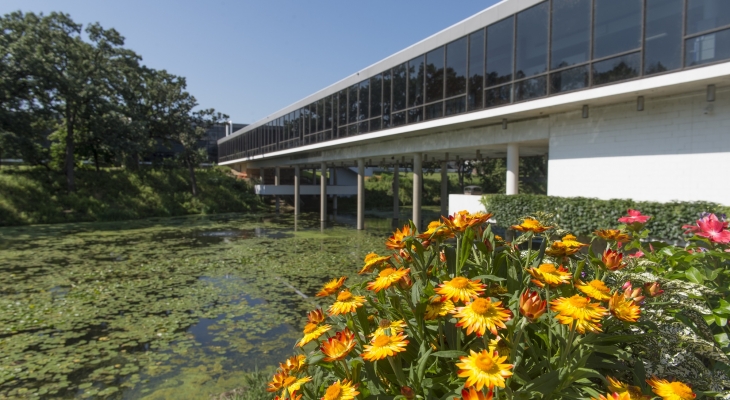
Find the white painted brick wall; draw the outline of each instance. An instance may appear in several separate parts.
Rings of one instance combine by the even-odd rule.
[[[688,201],[703,200],[730,205],[730,88],[718,88],[715,102],[707,103],[704,90],[666,98],[645,98],[645,111],[637,112],[635,102],[590,108],[588,119],[582,119],[580,111],[551,115],[550,128],[548,194],[556,196],[579,196],[605,199],[622,198],[664,202],[674,200]],[[714,111],[706,114],[705,109],[710,104]]]

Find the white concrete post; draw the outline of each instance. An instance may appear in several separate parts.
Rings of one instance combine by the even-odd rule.
[[[519,165],[519,145],[516,143],[509,143],[507,149],[507,161],[506,184],[506,194],[511,195],[518,194]]]
[[[412,220],[417,230],[421,230],[421,209],[422,187],[422,153],[416,153],[413,157],[413,199]]]
[[[364,230],[364,206],[365,202],[364,195],[364,177],[365,173],[364,168],[364,159],[358,159],[357,162],[358,169],[357,186],[357,230]]]
[[[294,180],[294,212],[295,216],[300,215],[300,167],[295,165]]]
[[[337,185],[337,168],[332,168],[331,173],[330,179],[331,183],[333,186]],[[338,206],[338,197],[337,195],[333,195],[333,213],[336,217]]]
[[[320,197],[321,201],[320,214],[320,221],[327,221],[327,168],[326,163],[322,162],[320,169],[321,173],[320,178]]]
[[[442,216],[448,216],[448,175],[447,170],[448,166],[447,161],[448,155],[446,155],[446,159],[441,162],[441,207],[440,212]]]
[[[279,186],[280,184],[280,167],[276,165],[275,172],[275,186]],[[278,214],[280,211],[280,202],[278,194],[277,196],[276,194],[275,199],[276,213]]]
[[[393,220],[396,221],[399,219],[399,177],[400,179],[399,172],[399,163],[395,163],[393,169],[393,188],[392,186],[393,192]]]

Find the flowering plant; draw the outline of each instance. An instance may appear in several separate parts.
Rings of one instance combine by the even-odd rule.
[[[698,361],[712,378],[699,382],[679,368],[656,361],[655,352],[662,349],[665,333],[709,328],[705,318],[693,318],[682,313],[688,308],[675,303],[687,289],[687,282],[677,279],[677,275],[638,258],[649,217],[631,209],[624,226],[596,231],[590,244],[557,227],[548,213],[531,216],[507,232],[521,231],[520,235],[508,241],[494,234],[486,222],[492,214],[460,212],[429,224],[427,232],[419,233],[412,224],[397,230],[385,243],[391,254],[366,256],[360,274],[369,274],[370,281],[345,287],[345,277],[328,282],[320,293],[327,305],[309,313],[303,337],[297,345],[300,352],[282,364],[268,386],[277,398],[342,400],[371,398],[386,399],[652,399],[687,399],[718,394],[730,395],[727,352],[717,340],[694,341],[675,355]],[[708,298],[718,295],[717,289],[692,283],[692,289]],[[605,242],[605,249],[598,255],[592,249]]]

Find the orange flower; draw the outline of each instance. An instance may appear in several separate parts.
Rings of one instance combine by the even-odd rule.
[[[290,376],[287,372],[281,371],[275,374],[271,382],[270,381],[266,390],[269,392],[276,392],[282,389],[282,396],[284,391],[288,391],[290,395],[294,392],[300,389],[302,385],[312,380],[311,377],[298,378],[295,376]]]
[[[480,283],[480,279],[470,280],[464,277],[458,276],[437,286],[436,293],[446,296],[449,299],[453,301],[460,301],[464,302],[469,301],[473,298],[478,296],[485,291],[485,285]]]
[[[429,299],[429,303],[426,307],[425,315],[424,320],[435,320],[440,316],[444,316],[448,314],[454,307],[453,302],[445,296],[435,295]]]
[[[696,395],[689,386],[681,382],[676,381],[672,382],[662,379],[656,377],[652,377],[646,381],[652,388],[654,393],[666,400],[688,400],[695,399]]]
[[[308,322],[314,324],[318,324],[324,321],[325,317],[322,309],[315,309],[317,310],[310,311],[307,316]]]
[[[599,301],[604,301],[610,299],[610,289],[602,281],[598,280],[594,280],[588,283],[584,283],[582,280],[577,280],[575,287],[580,291],[592,298]]]
[[[458,307],[451,311],[454,316],[460,319],[456,326],[459,327],[465,327],[468,335],[475,331],[478,336],[483,336],[488,328],[493,335],[497,335],[497,328],[506,329],[504,322],[509,321],[512,317],[510,311],[501,306],[501,301],[492,302],[490,298],[477,298],[472,302],[467,304],[463,307]]]
[[[530,218],[526,218],[521,224],[517,225],[512,225],[511,228],[522,232],[526,232],[541,233],[553,227],[550,226],[543,226],[538,220]]]
[[[372,290],[378,292],[381,290],[389,288],[393,284],[399,281],[409,273],[410,268],[407,269],[401,268],[397,270],[393,268],[386,268],[381,271],[375,281],[368,283],[367,286],[368,290]]]
[[[473,386],[468,389],[470,390],[464,389],[462,391],[462,400],[493,400],[493,391],[490,389],[486,395],[481,391],[477,391]],[[454,398],[454,400],[459,400],[458,398]]]
[[[409,341],[405,339],[408,337],[401,332],[396,335],[379,335],[374,337],[369,344],[363,346],[362,358],[368,361],[375,361],[383,359],[389,356],[392,356],[399,352],[403,352]]]
[[[324,361],[331,362],[340,360],[346,357],[349,352],[354,348],[356,343],[354,339],[355,334],[346,327],[344,330],[336,333],[335,337],[328,338],[328,340],[322,343],[320,347],[321,350],[325,355]]]
[[[454,233],[446,226],[439,221],[433,221],[429,223],[427,231],[417,236],[417,237],[421,239],[428,240],[435,239],[442,240],[454,237]]]
[[[318,338],[327,331],[331,329],[331,325],[324,325],[320,326],[316,324],[312,323],[308,323],[305,327],[303,331],[304,335],[302,339],[295,346],[301,347],[310,342]]]
[[[615,271],[622,269],[627,265],[622,262],[623,256],[622,254],[618,252],[611,249],[607,249],[604,253],[602,257],[602,261],[604,265],[608,270]]]
[[[330,306],[329,311],[329,315],[337,315],[355,312],[356,309],[364,304],[365,300],[365,296],[354,296],[349,290],[345,289],[338,294],[337,301]]]
[[[545,284],[549,284],[552,288],[562,284],[570,283],[572,276],[568,269],[562,266],[556,268],[554,264],[545,263],[536,268],[530,268],[526,271],[535,278],[531,281],[542,288]]]
[[[661,288],[659,283],[657,282],[653,282],[649,283],[644,284],[644,290],[646,294],[650,297],[656,297],[660,295],[664,292]]]
[[[326,389],[324,397],[321,398],[321,400],[353,400],[360,393],[356,389],[358,385],[353,383],[346,379],[343,381],[338,380]]]
[[[629,322],[636,322],[640,316],[640,307],[632,300],[628,299],[617,290],[610,299],[608,304],[611,314],[616,318],[622,321]]]
[[[483,350],[477,353],[471,349],[468,357],[463,356],[459,358],[461,362],[455,365],[460,368],[457,375],[462,378],[466,377],[465,387],[475,387],[479,390],[486,386],[491,390],[494,386],[501,387],[505,387],[505,378],[508,378],[514,374],[510,370],[514,366],[510,364],[504,364],[507,358],[506,356],[500,357],[499,352]]]
[[[571,255],[577,253],[583,247],[588,246],[588,245],[577,241],[576,236],[568,234],[563,237],[561,241],[555,241],[551,244],[550,248],[546,249],[545,253],[550,256],[555,257],[563,257]]]
[[[591,400],[632,400],[632,399],[631,395],[627,392],[617,393],[619,392],[614,392],[614,393],[607,395],[609,396],[600,395],[599,398],[593,398],[592,396]]]
[[[405,240],[414,233],[411,230],[409,225],[404,225],[402,230],[398,229],[387,239],[385,244],[387,248],[392,249],[401,249],[405,247],[404,239]]]
[[[483,224],[494,214],[479,212],[475,214],[472,214],[467,211],[459,211],[447,218],[442,216],[443,223],[453,232],[464,232],[467,228]]]
[[[337,291],[343,284],[347,277],[343,276],[338,279],[334,279],[326,283],[323,287],[321,291],[316,294],[316,297],[324,297],[329,296],[337,292]]]
[[[386,265],[387,261],[392,257],[390,256],[380,256],[375,253],[369,253],[364,260],[365,266],[360,270],[359,274],[363,274],[365,273],[372,272],[373,268],[378,267],[382,267],[380,266]]]
[[[597,230],[593,233],[607,241],[615,241],[620,243],[624,243],[630,241],[630,236],[624,232],[620,230],[614,229],[609,229],[605,230]]]
[[[302,355],[297,355],[291,357],[284,362],[279,364],[282,371],[284,371],[289,374],[293,374],[303,370],[306,364],[306,356]]]
[[[608,381],[608,388],[609,392],[617,393],[622,395],[625,393],[627,393],[629,397],[624,397],[628,400],[650,400],[652,396],[643,395],[643,393],[640,387],[636,386],[629,385],[618,380],[610,376],[605,376]]]
[[[603,317],[608,314],[608,311],[598,303],[591,303],[590,298],[577,295],[568,298],[562,297],[550,302],[552,310],[559,313],[554,317],[562,324],[570,326],[575,322],[577,332],[584,334],[586,330],[593,332],[601,332],[600,322]]]
[[[520,296],[519,310],[521,314],[527,318],[531,322],[536,321],[540,316],[546,312],[547,306],[547,301],[541,299],[537,292],[533,292],[528,289]]]

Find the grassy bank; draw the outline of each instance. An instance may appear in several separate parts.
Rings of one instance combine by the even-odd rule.
[[[61,174],[31,167],[30,169],[0,169],[0,226],[72,222],[129,220],[140,218],[253,211],[262,205],[250,186],[244,182],[236,179],[223,169],[202,169],[197,171],[196,175],[200,193],[196,198],[191,195],[188,172],[182,169],[167,170],[143,168],[135,172],[124,170],[79,170],[76,175],[77,191],[69,194],[65,189],[65,177]]]

